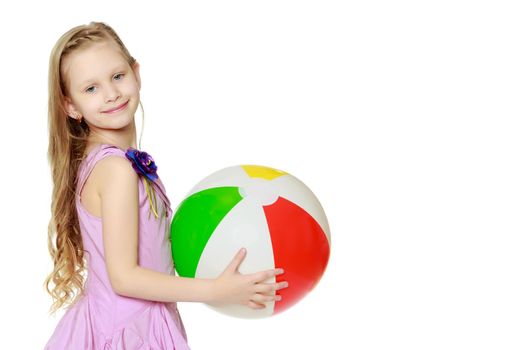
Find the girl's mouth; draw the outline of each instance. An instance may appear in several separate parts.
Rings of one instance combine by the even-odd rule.
[[[105,113],[109,113],[107,114],[115,113],[121,111],[126,108],[129,101],[128,99],[128,101],[121,105],[115,108],[105,111],[102,112]]]

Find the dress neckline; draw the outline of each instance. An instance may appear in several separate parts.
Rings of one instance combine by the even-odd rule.
[[[99,150],[103,148],[103,146],[110,146],[115,147],[121,150],[121,151],[126,152],[126,151],[122,149],[118,146],[112,144],[104,143],[100,143],[95,145],[89,152],[85,153],[86,154],[86,158],[96,150]]]

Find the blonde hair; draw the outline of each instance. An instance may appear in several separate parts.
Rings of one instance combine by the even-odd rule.
[[[65,96],[69,96],[67,78],[63,70],[64,59],[73,53],[87,48],[94,44],[109,41],[116,43],[127,62],[132,67],[136,60],[129,54],[127,49],[113,29],[105,23],[96,22],[74,27],[61,36],[52,49],[49,62],[48,128],[49,132],[48,159],[51,169],[53,185],[51,208],[51,217],[48,227],[48,248],[54,264],[53,271],[45,278],[44,287],[54,300],[49,312],[53,314],[64,305],[71,307],[84,292],[84,277],[82,273],[85,269],[83,245],[76,208],[76,200],[77,173],[85,151],[90,130],[85,121],[79,123],[68,116],[64,103]],[[54,283],[54,288],[50,290],[50,282]],[[79,292],[74,298],[75,289]]]

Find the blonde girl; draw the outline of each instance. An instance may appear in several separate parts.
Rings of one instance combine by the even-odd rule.
[[[137,148],[134,114],[140,103],[141,80],[139,63],[129,52],[114,30],[105,23],[92,22],[71,29],[61,36],[52,49],[49,64],[49,98],[48,102],[49,134],[48,158],[51,166],[53,186],[51,206],[52,213],[48,228],[48,246],[54,268],[43,284],[53,300],[51,314],[63,307],[68,308],[44,349],[98,349],[102,350],[133,349],[189,349],[186,333],[177,308],[177,302],[234,303],[257,309],[265,307],[265,303],[281,299],[276,291],[287,286],[286,282],[270,283],[283,269],[276,269],[245,275],[237,271],[246,254],[245,249],[241,249],[220,276],[214,279],[183,278],[175,275],[168,232],[173,212],[153,158]]]

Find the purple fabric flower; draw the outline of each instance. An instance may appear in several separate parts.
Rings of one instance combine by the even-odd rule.
[[[141,174],[145,176],[152,181],[158,178],[156,171],[157,167],[152,157],[148,153],[139,151],[139,150],[132,148],[128,148],[125,155],[132,162],[132,166],[136,172],[140,175]]]

